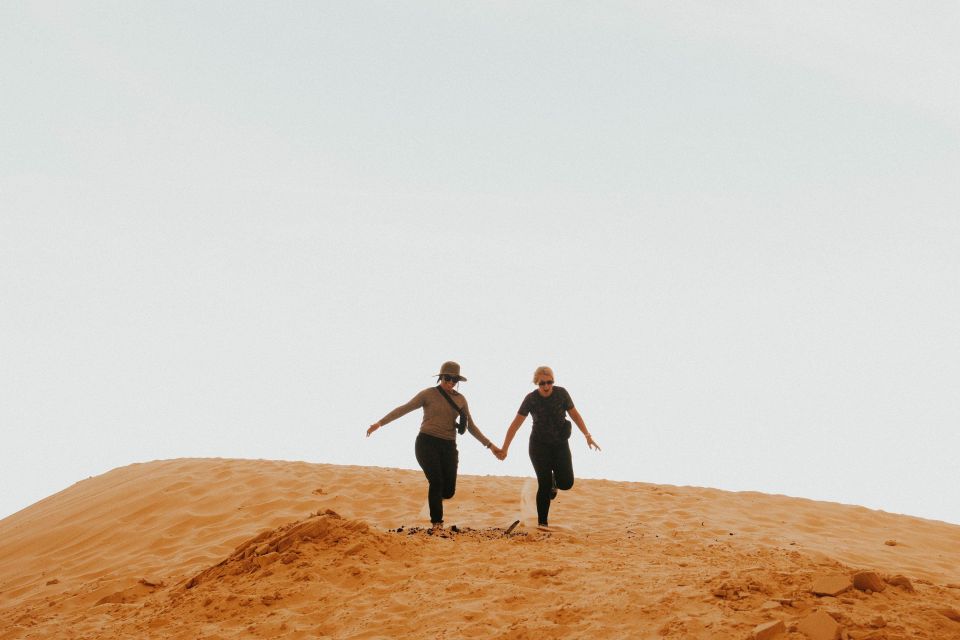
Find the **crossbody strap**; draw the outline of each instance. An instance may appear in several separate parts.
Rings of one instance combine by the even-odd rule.
[[[461,434],[465,433],[466,429],[466,423],[463,411],[442,388],[443,387],[439,386],[435,387],[446,400],[457,412],[459,416],[458,431]]]

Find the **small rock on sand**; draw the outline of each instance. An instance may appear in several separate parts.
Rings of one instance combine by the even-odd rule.
[[[886,579],[887,583],[893,586],[899,587],[911,593],[916,592],[911,581],[907,577],[898,574]]]
[[[833,576],[822,576],[815,579],[810,591],[816,595],[821,596],[837,596],[849,590],[853,585],[849,577],[845,576],[835,575]]]
[[[256,557],[256,561],[262,569],[269,565],[280,559],[280,554],[276,552],[272,552],[265,555]]]
[[[752,636],[752,640],[771,640],[778,635],[786,632],[786,628],[782,620],[777,620],[757,625],[754,629]]]
[[[817,611],[801,620],[798,626],[798,630],[812,640],[839,640],[841,633],[841,628],[834,618],[824,611]]]
[[[886,586],[881,578],[876,572],[870,571],[859,571],[853,577],[853,586],[860,591],[865,591],[880,592],[884,590]]]
[[[879,629],[887,626],[887,622],[883,616],[878,614],[876,615],[870,620],[869,624],[870,628]]]

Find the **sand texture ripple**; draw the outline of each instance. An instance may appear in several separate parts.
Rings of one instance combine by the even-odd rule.
[[[446,504],[446,530],[429,531],[423,516],[425,481],[418,471],[257,460],[181,459],[130,465],[84,481],[0,521],[0,640],[27,639],[452,638],[578,638],[861,639],[960,638],[960,526],[844,505],[756,493],[580,479],[572,491],[561,493],[551,510],[552,531],[537,530],[532,509],[530,478],[461,476],[456,497]],[[522,523],[507,534],[506,529],[517,518]]]

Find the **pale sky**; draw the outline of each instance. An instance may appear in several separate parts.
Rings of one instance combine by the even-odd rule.
[[[419,411],[364,439],[365,427],[430,384],[442,361],[457,359],[469,381],[460,386],[482,431],[499,443],[539,366],[551,364],[604,451],[595,454],[575,432],[572,446],[577,476],[767,492],[840,502],[960,523],[957,454],[960,449],[960,83],[960,7],[954,2],[555,3],[343,2],[0,2],[0,518],[88,477],[134,462],[183,457],[244,457],[413,468]],[[469,436],[459,441],[461,473],[533,476],[526,450],[528,420],[506,462],[499,462]]]

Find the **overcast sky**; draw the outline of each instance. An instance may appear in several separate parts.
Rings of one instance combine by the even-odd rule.
[[[460,386],[482,431],[499,443],[540,364],[552,365],[604,451],[591,453],[576,433],[572,445],[577,476],[769,492],[848,503],[960,523],[957,455],[960,445],[960,81],[960,9],[955,2],[552,2],[0,2],[0,518],[92,475],[135,462],[182,457],[244,457],[413,468],[419,411],[364,439],[365,427],[428,385],[444,360],[458,360],[469,380]],[[461,473],[531,476],[524,444],[500,463],[469,436],[459,440]]]

